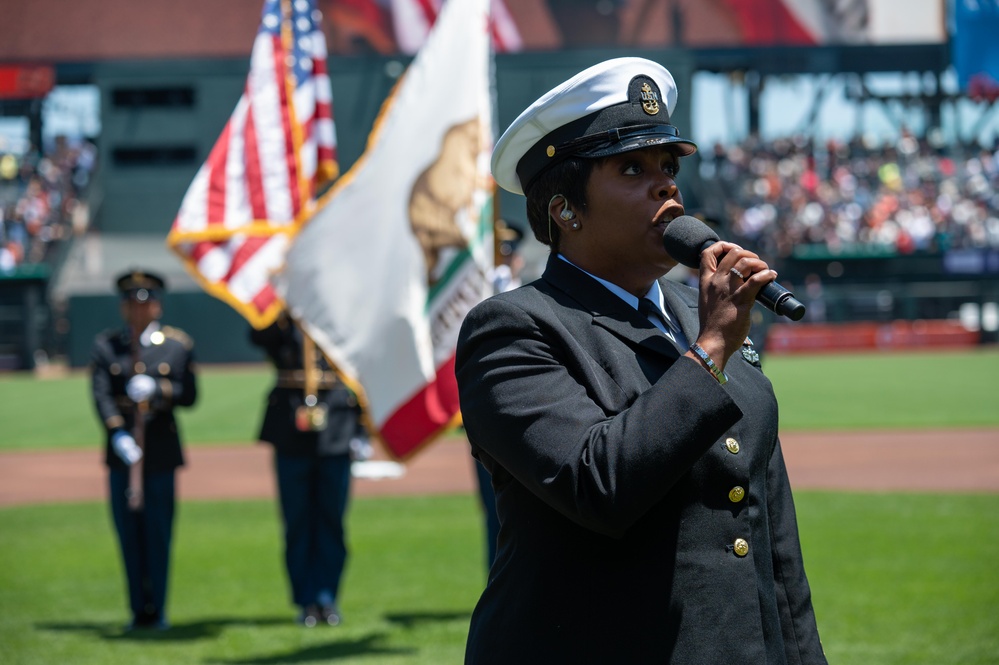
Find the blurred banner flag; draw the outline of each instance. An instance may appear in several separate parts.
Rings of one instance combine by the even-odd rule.
[[[254,45],[245,90],[220,137],[188,189],[166,242],[206,292],[230,304],[256,328],[269,326],[283,307],[269,280],[282,263],[291,239],[313,211],[316,187],[337,177],[335,130],[332,115],[331,87],[326,67],[326,44],[314,0],[266,0]]]
[[[391,24],[390,9],[383,0],[327,0],[326,8],[327,24],[331,31],[330,43],[339,46],[341,53],[357,53],[361,43],[375,52],[385,55],[398,53]]]
[[[999,96],[999,2],[975,2],[967,0],[960,0],[954,3],[953,16],[954,33],[951,40],[952,56],[960,88],[968,93],[973,100],[994,102]]]
[[[417,52],[425,41],[440,12],[442,0],[391,0],[394,29],[398,47],[401,52],[412,54]],[[491,0],[490,21],[490,31],[495,52],[515,52],[522,50],[522,39],[519,31],[503,0]]]
[[[839,0],[832,2],[808,0],[721,0],[722,7],[735,22],[741,34],[741,41],[747,45],[815,45],[835,43],[861,43],[869,40],[869,17],[873,0]]]
[[[488,168],[492,139],[491,65],[487,0],[451,0],[445,4],[430,36],[384,105],[362,157],[321,199],[316,214],[295,238],[284,268],[273,281],[293,316],[363,398],[369,420],[392,455],[403,460],[459,420],[454,361],[457,332],[467,311],[491,292],[487,276],[493,263],[492,206],[494,187]]]

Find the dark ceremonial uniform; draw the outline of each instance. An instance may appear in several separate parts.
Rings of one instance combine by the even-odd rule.
[[[598,63],[552,89],[527,108],[496,142],[491,163],[496,184],[513,193],[525,193],[534,236],[553,249],[542,279],[479,303],[465,318],[458,338],[455,371],[463,420],[473,453],[492,474],[500,523],[497,558],[470,622],[466,664],[605,663],[825,665],[800,550],[793,500],[779,442],[777,400],[750,344],[731,352],[749,320],[737,304],[734,273],[705,286],[704,311],[698,312],[699,291],[660,277],[675,260],[662,244],[661,230],[684,214],[677,179],[679,159],[697,150],[670,121],[679,95],[672,75],[660,63],[628,56]],[[700,335],[732,354],[722,372],[699,343]]]
[[[175,470],[184,463],[181,438],[174,414],[174,407],[194,405],[197,396],[192,339],[181,330],[153,321],[141,334],[136,351],[133,351],[132,332],[128,327],[103,332],[96,337],[91,354],[92,395],[99,416],[105,429],[105,462],[109,469],[110,503],[124,563],[134,627],[166,626],[165,609],[175,501]],[[155,379],[156,387],[141,427],[144,443],[141,463],[143,506],[138,512],[128,507],[129,466],[114,452],[111,441],[116,432],[136,433],[136,404],[128,397],[126,386],[135,374],[145,374]],[[118,281],[123,295],[143,291],[142,298],[156,298],[155,292],[162,287],[162,279],[136,271]],[[133,353],[137,353],[138,362],[134,362]]]
[[[285,561],[294,603],[303,609],[303,621],[325,620],[331,624],[340,621],[336,604],[341,579],[348,554],[343,522],[348,502],[350,485],[351,439],[368,437],[360,420],[361,412],[356,395],[339,379],[311,341],[311,362],[304,363],[303,335],[290,319],[283,314],[276,323],[263,330],[250,330],[250,340],[264,350],[277,371],[276,382],[268,396],[259,439],[274,446],[276,469],[285,540]],[[312,372],[312,386],[307,383],[306,368]]]
[[[97,410],[106,430],[105,462],[110,468],[124,470],[128,467],[112,450],[109,439],[113,430],[120,428],[133,431],[135,405],[124,392],[127,381],[138,372],[153,376],[158,382],[158,395],[150,401],[150,409],[145,422],[145,447],[143,463],[146,472],[171,471],[184,464],[182,442],[173,408],[193,405],[196,398],[196,382],[193,354],[193,340],[180,329],[153,323],[147,334],[148,343],[140,345],[138,369],[132,365],[131,334],[128,329],[105,331],[96,338],[92,353],[92,391]]]
[[[499,219],[495,226],[497,246],[497,263],[492,275],[493,293],[501,293],[521,285],[519,277],[515,272],[513,264],[520,244],[523,238],[523,231],[516,227],[508,225],[505,220]],[[499,521],[496,511],[496,498],[489,473],[479,460],[474,459],[477,486],[484,516],[486,539],[486,554],[487,570],[495,562],[499,527]]]
[[[824,663],[799,546],[794,506],[778,438],[777,404],[771,385],[748,351],[734,356],[724,369],[730,380],[723,386],[694,361],[687,358],[646,318],[578,268],[552,256],[540,281],[484,301],[469,313],[459,338],[456,367],[464,424],[474,453],[492,474],[501,525],[496,559],[486,588],[472,616],[466,658],[467,663],[661,663],[698,665],[732,662],[762,664]],[[697,339],[697,291],[662,278],[659,285],[686,338]],[[610,464],[614,479],[600,474]]]

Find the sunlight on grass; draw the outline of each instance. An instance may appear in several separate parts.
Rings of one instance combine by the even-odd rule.
[[[78,665],[172,665],[176,663],[314,663],[429,665],[461,662],[470,614],[485,579],[481,521],[477,503],[472,496],[355,499],[348,524],[351,555],[343,588],[344,625],[306,630],[294,624],[281,559],[278,513],[273,502],[182,502],[178,516],[170,606],[171,632],[125,635],[126,607],[122,575],[106,507],[98,503],[0,509],[0,652],[4,665],[63,662]],[[994,665],[999,646],[999,581],[990,557],[999,547],[999,495],[797,493],[803,548],[823,644],[832,664],[845,665]]]

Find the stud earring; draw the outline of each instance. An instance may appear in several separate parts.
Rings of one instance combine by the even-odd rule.
[[[578,222],[574,222],[571,224],[571,228],[574,229],[579,229],[580,225]]]
[[[575,217],[574,213],[571,209],[565,208],[560,213],[560,217],[563,221],[567,221]]]

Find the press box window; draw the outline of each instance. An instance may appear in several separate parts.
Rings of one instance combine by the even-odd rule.
[[[184,166],[197,163],[197,151],[194,147],[186,146],[177,147],[171,146],[145,146],[141,147],[117,148],[112,150],[112,159],[115,165],[124,167],[147,166]]]
[[[112,106],[119,108],[189,108],[194,106],[195,98],[194,88],[189,87],[158,87],[154,88],[117,88],[112,91]]]

